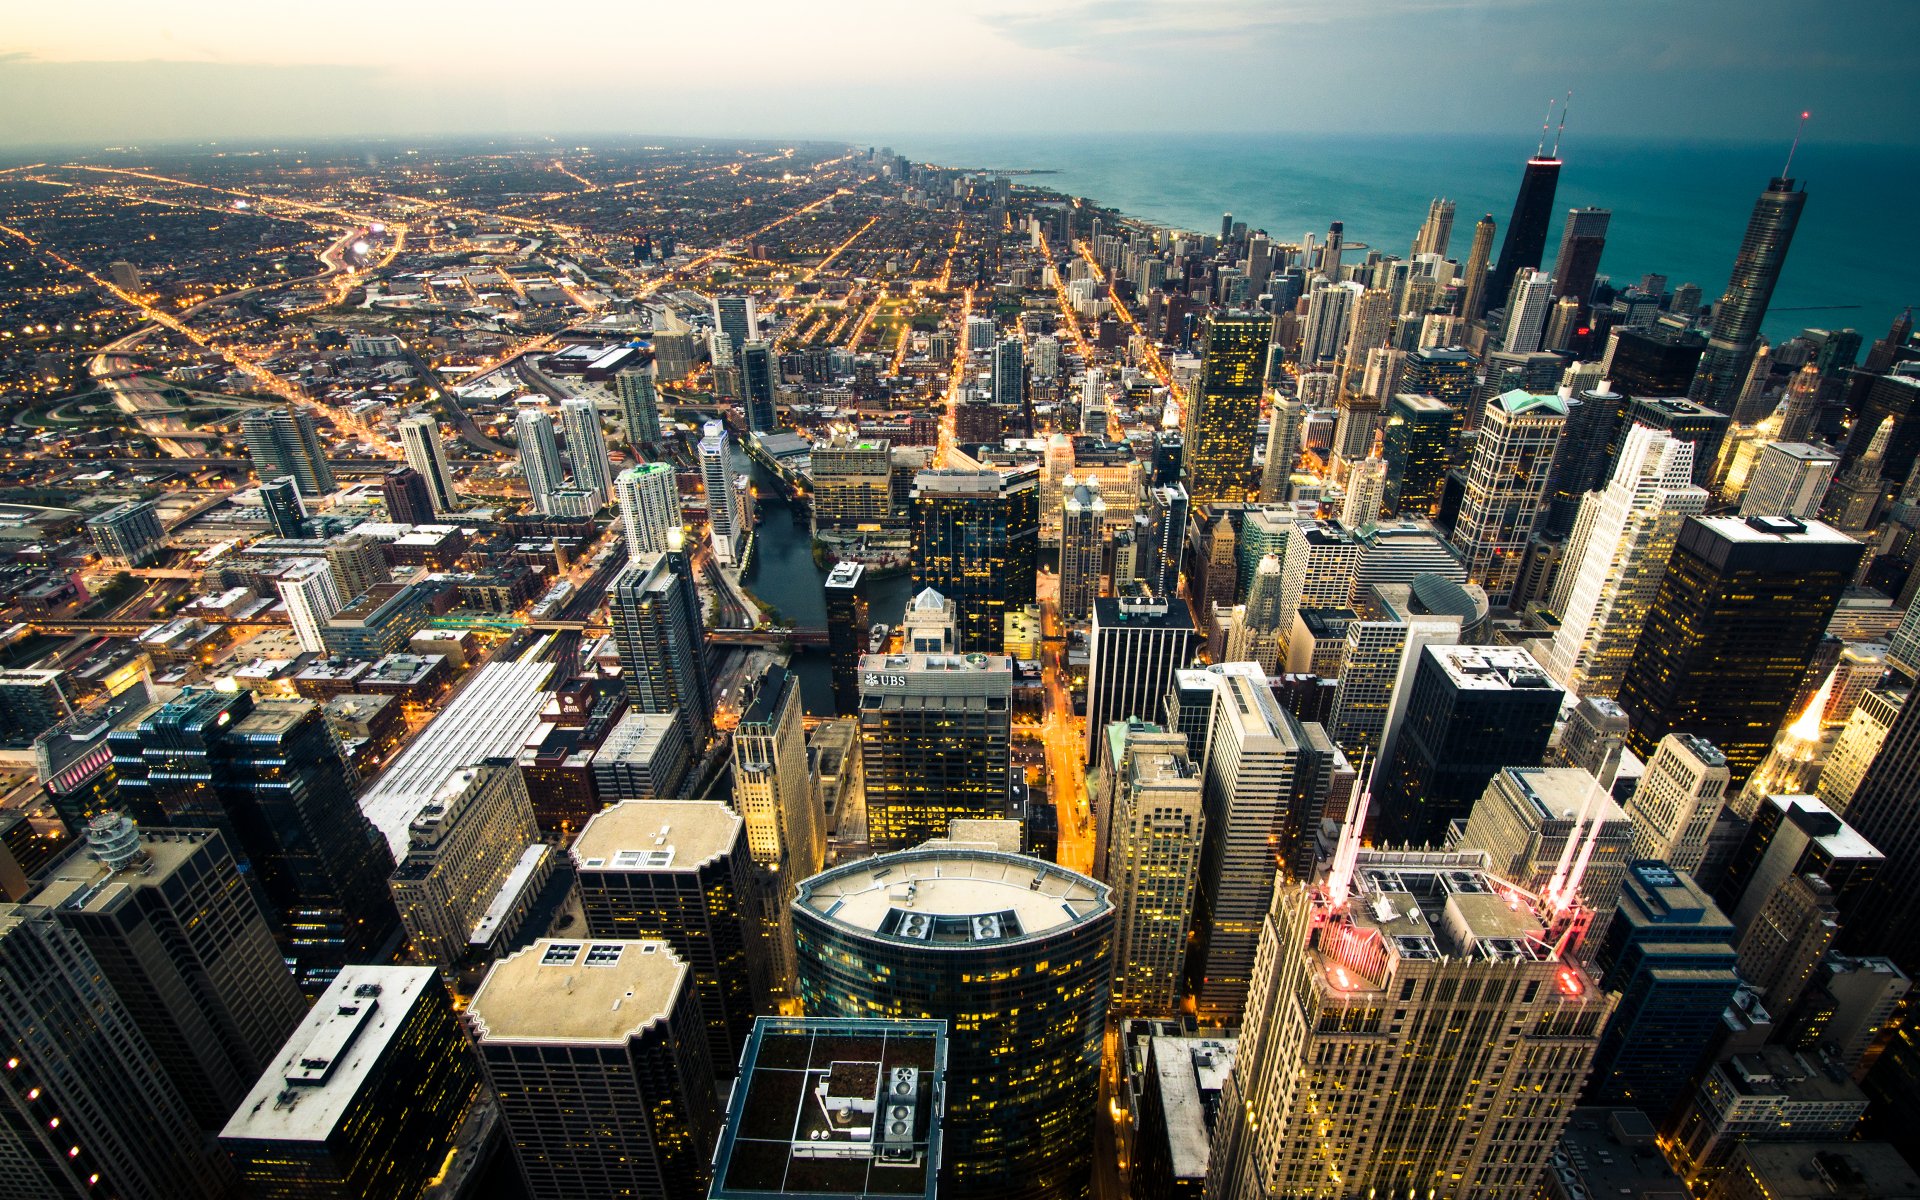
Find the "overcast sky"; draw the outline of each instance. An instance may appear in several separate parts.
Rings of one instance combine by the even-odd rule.
[[[1916,0],[706,0],[563,0],[545,5],[495,0],[80,0],[16,4],[0,25],[0,146],[109,145],[179,140],[516,132],[851,138],[928,134],[1151,131],[1504,132],[1537,124],[1548,97],[1574,90],[1573,124],[1591,136],[1785,138],[1801,108],[1813,111],[1812,134],[1836,141],[1915,145],[1920,78],[1910,54]]]

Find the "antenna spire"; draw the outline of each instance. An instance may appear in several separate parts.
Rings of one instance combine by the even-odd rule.
[[[1535,158],[1544,157],[1547,135],[1552,122],[1552,114],[1555,101],[1550,99],[1547,108],[1546,114],[1543,120],[1541,137],[1537,146]]]
[[[1570,107],[1571,98],[1573,93],[1570,89],[1562,106],[1560,121],[1555,134],[1552,155],[1553,159],[1558,160],[1560,156],[1560,144],[1566,121],[1567,112]]]
[[[1798,143],[1804,131],[1804,127],[1810,116],[1810,111],[1803,111],[1800,116],[1781,177],[1785,179],[1790,178],[1792,162],[1797,150]]]

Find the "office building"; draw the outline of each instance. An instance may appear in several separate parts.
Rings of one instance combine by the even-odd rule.
[[[714,1156],[714,1182],[709,1200],[773,1200],[776,1196],[829,1200],[935,1200],[939,1189],[948,1033],[945,1021],[769,1017],[756,1021]]]
[[[1567,408],[1557,396],[1537,395],[1514,389],[1488,402],[1467,472],[1465,492],[1452,536],[1472,582],[1484,588],[1493,606],[1505,606],[1511,599],[1526,549],[1543,511],[1551,468],[1560,444]]]
[[[1463,823],[1456,823],[1450,843],[1455,848],[1487,852],[1493,873],[1538,895],[1548,892],[1556,870],[1565,870],[1577,858],[1584,864],[1577,895],[1583,906],[1605,921],[1616,905],[1631,856],[1633,831],[1630,819],[1601,780],[1579,767],[1507,767],[1497,771]]]
[[[1533,1189],[1579,1096],[1612,1002],[1583,967],[1556,948],[1566,910],[1508,895],[1478,855],[1364,851],[1344,837],[1327,882],[1312,890],[1296,885],[1277,890],[1263,926],[1256,972],[1211,1151],[1208,1195],[1232,1200],[1277,1196],[1443,1195],[1525,1200]],[[1524,1116],[1507,1106],[1524,1092]]]
[[[1861,1200],[1920,1195],[1920,1176],[1894,1145],[1876,1142],[1863,1143],[1836,1138],[1829,1140],[1781,1142],[1746,1141],[1735,1146],[1724,1170],[1708,1193],[1711,1200]]]
[[[1109,993],[1114,912],[1107,886],[1023,854],[955,847],[929,847],[841,864],[801,883],[793,908],[804,1009],[817,1016],[948,1020],[951,1024],[941,1192],[943,1198],[1025,1200],[1082,1195],[1090,1185],[1102,1044]]]
[[[1456,644],[1462,640],[1462,623],[1456,615],[1415,613],[1411,602],[1405,610],[1397,607],[1348,623],[1329,733],[1348,756],[1357,758],[1364,750],[1379,755],[1404,708],[1404,701],[1423,648],[1429,644]],[[1405,588],[1408,602],[1414,600],[1410,586]]]
[[[1815,795],[1838,815],[1846,815],[1870,768],[1876,760],[1909,695],[1904,687],[1867,691],[1850,713],[1820,772]]]
[[[1537,270],[1522,270],[1514,282],[1502,338],[1502,348],[1508,353],[1531,354],[1541,350],[1553,297],[1553,278],[1545,272]]]
[[[1603,1035],[1586,1093],[1588,1103],[1632,1105],[1654,1120],[1664,1120],[1681,1098],[1702,1061],[1724,1033],[1723,1016],[1739,983],[1734,927],[1687,872],[1655,860],[1641,859],[1629,866],[1611,922],[1589,935],[1598,943],[1593,963],[1603,989],[1619,998]]]
[[[796,881],[818,871],[825,859],[826,830],[808,767],[805,736],[802,728],[798,678],[782,666],[772,664],[742,699],[741,717],[732,737],[733,804],[745,821],[750,854],[769,874],[769,901],[774,905],[766,924],[767,952],[763,959],[772,968],[774,988],[779,998],[789,994],[793,972],[788,949],[792,944],[785,909]]]
[[[1645,760],[1666,734],[1682,730],[1707,739],[1727,758],[1731,789],[1741,785],[1766,754],[1795,697],[1822,632],[1864,551],[1860,544],[1819,523],[1779,517],[1690,517],[1685,521],[1622,682],[1618,699],[1632,721],[1631,749]]]
[[[616,477],[614,486],[629,557],[635,560],[647,553],[663,553],[682,544],[684,522],[676,475],[671,465],[663,462],[649,462],[629,468]]]
[[[712,801],[626,800],[606,808],[589,820],[570,850],[589,938],[629,940],[656,939],[668,942],[690,970],[710,1069],[720,1077],[732,1077],[757,1011],[764,1003],[767,980],[750,947],[758,935],[751,926],[759,889],[742,819],[726,806]]]
[[[848,432],[814,443],[809,459],[812,482],[813,530],[816,537],[824,531],[856,532],[863,529],[875,530],[893,525],[892,500],[892,445],[886,438],[870,439]]]
[[[258,489],[261,505],[266,514],[268,525],[274,536],[285,538],[299,538],[305,535],[307,514],[291,476],[277,480],[262,482]]]
[[[406,649],[414,635],[426,627],[428,595],[423,586],[415,584],[380,583],[372,586],[323,621],[321,635],[327,653],[334,657],[371,662]]]
[[[772,346],[765,341],[755,340],[740,344],[740,365],[748,428],[751,433],[770,433],[778,428],[776,397],[777,367]]]
[[[593,492],[597,499],[596,508],[613,498],[613,473],[598,411],[593,401],[582,398],[571,398],[560,402],[561,425],[565,434],[567,455],[571,463],[575,490]]]
[[[1548,491],[1549,507],[1540,529],[1552,538],[1563,539],[1574,529],[1578,514],[1587,493],[1603,489],[1616,469],[1608,454],[1617,437],[1621,410],[1627,398],[1613,391],[1603,382],[1581,389],[1564,383],[1560,394],[1569,408],[1560,451],[1553,465]]]
[[[1107,752],[1114,775],[1107,783],[1110,810],[1104,838],[1105,878],[1112,886],[1115,915],[1112,1008],[1118,1014],[1172,1016],[1178,1003],[1188,936],[1191,929],[1203,828],[1203,779],[1182,734],[1159,732],[1157,726],[1116,723],[1101,731],[1102,739],[1122,743]]]
[[[824,582],[829,654],[835,713],[847,716],[858,711],[860,699],[860,658],[868,649],[870,624],[865,565],[848,559],[835,564]]]
[[[1003,411],[1018,411],[1025,403],[1025,369],[1023,347],[1018,338],[1003,338],[994,343],[992,350],[991,392],[993,403]]]
[[[1702,874],[1714,831],[1724,805],[1729,774],[1725,757],[1709,741],[1688,733],[1671,733],[1662,738],[1650,759],[1637,789],[1625,806],[1633,825],[1633,859],[1656,860],[1691,876]],[[1723,864],[1716,864],[1715,875]]]
[[[282,950],[307,994],[318,994],[345,963],[374,960],[387,951],[399,933],[399,922],[385,884],[394,860],[354,804],[357,781],[317,704],[305,699],[255,699],[253,693],[186,688],[171,700],[153,703],[107,735],[122,805],[142,826],[219,829],[255,884]]]
[[[200,1200],[232,1194],[234,1171],[195,1121],[195,1114],[78,931],[41,905],[2,905],[0,917],[0,1031],[7,1043],[6,1071],[0,1075],[0,1154],[4,1154],[3,1182],[9,1194],[24,1197],[140,1196],[161,1200]]]
[[[954,818],[998,818],[1008,815],[1013,665],[1005,656],[959,653],[957,619],[953,603],[929,588],[912,598],[903,617],[904,646],[901,654],[871,653],[862,657],[859,719],[866,786],[869,843],[878,851],[902,849],[945,835]]]
[[[1732,271],[1727,290],[1713,309],[1711,336],[1689,393],[1691,399],[1722,412],[1731,412],[1743,386],[1759,340],[1764,320],[1807,198],[1791,177],[1774,177],[1755,204]]]
[[[713,735],[712,689],[706,662],[704,632],[698,608],[699,601],[686,554],[679,550],[636,556],[608,588],[612,629],[621,664],[622,678],[632,707],[642,713],[676,714],[689,751],[698,761]]]
[[[1277,704],[1263,674],[1239,663],[1203,673],[1212,690],[1205,735],[1204,831],[1193,927],[1196,933],[1187,958],[1188,991],[1196,997],[1198,1019],[1210,1025],[1231,1025],[1247,1003],[1261,920],[1275,887],[1276,872],[1295,879],[1311,870],[1315,838],[1332,789],[1338,754],[1319,725],[1305,726]]]
[[[1538,765],[1543,759],[1564,695],[1527,651],[1509,647],[1428,644],[1416,664],[1402,722],[1381,765],[1371,838],[1377,845],[1418,847],[1440,844],[1451,821],[1465,816],[1502,767]]]
[[[424,415],[415,415],[400,419],[398,427],[403,451],[408,467],[420,475],[427,485],[432,512],[442,514],[458,511],[459,505],[436,418]]]
[[[493,1094],[529,1200],[568,1200],[584,1196],[627,1196],[642,1200],[704,1200],[711,1179],[709,1155],[720,1126],[713,1065],[707,1055],[694,983],[688,965],[662,940],[541,940],[492,965],[466,1010],[484,1075]]]
[[[1553,153],[1538,153],[1527,161],[1512,212],[1495,266],[1487,277],[1482,302],[1483,309],[1505,302],[1517,275],[1526,270],[1536,270],[1542,265],[1547,233],[1553,214],[1553,204],[1561,164],[1556,145]],[[1481,314],[1468,312],[1470,318]]]
[[[554,504],[554,495],[564,487],[564,468],[552,417],[543,411],[522,411],[516,417],[514,423],[519,463],[534,507],[541,513],[552,513]]]
[[[1032,469],[1009,472],[942,469],[919,472],[913,481],[913,589],[933,589],[956,606],[958,621],[957,651],[995,653],[1002,647],[1005,613],[1035,603],[1037,570],[1039,477]]]
[[[332,1200],[411,1200],[420,1197],[458,1161],[476,1150],[462,1145],[459,1135],[475,1103],[481,1078],[470,1042],[459,1026],[438,971],[433,967],[354,965],[344,969],[292,1033],[221,1132],[220,1141],[242,1177],[248,1195],[270,1200],[322,1197]]]
[[[529,846],[541,840],[525,781],[520,769],[497,763],[453,771],[408,826],[408,849],[390,877],[390,888],[407,936],[411,955],[417,960],[451,967],[467,957],[477,929]]]
[[[1370,457],[1353,464],[1349,474],[1339,523],[1347,529],[1357,531],[1374,526],[1382,514],[1388,482],[1389,468],[1387,461],[1379,457]]]
[[[123,815],[109,811],[96,816],[86,827],[86,849],[57,864],[30,902],[77,934],[195,1120],[209,1134],[217,1133],[305,1012],[307,1005],[289,973],[263,913],[224,840],[209,829],[138,829]]]
[[[147,501],[127,501],[86,520],[86,527],[97,553],[104,559],[117,565],[132,567],[146,566],[164,547],[165,533],[153,504]]]
[[[1210,316],[1202,336],[1204,362],[1192,400],[1186,407],[1184,428],[1186,488],[1192,502],[1201,505],[1247,500],[1259,483],[1253,456],[1253,441],[1259,421],[1266,354],[1271,330],[1271,319],[1261,313],[1231,311]]]
[[[1812,796],[1772,795],[1761,798],[1749,817],[1746,832],[1719,887],[1719,897],[1739,933],[1743,977],[1764,991],[1771,1011],[1787,1012],[1835,934],[1827,929],[1817,945],[1808,941],[1821,921],[1802,919],[1805,913],[1816,910],[1835,916],[1850,917],[1871,897],[1875,877],[1884,868],[1885,856],[1857,831]],[[1788,895],[1812,879],[1820,885],[1802,896]]]
[[[1188,665],[1199,650],[1200,638],[1187,605],[1174,598],[1135,595],[1099,598],[1094,602],[1087,677],[1087,730],[1097,732],[1112,722],[1157,715],[1175,671]],[[1088,745],[1088,765],[1098,762],[1098,744]],[[1089,736],[1089,743],[1098,743],[1098,736]]]
[[[1609,472],[1619,459],[1626,436],[1637,424],[1668,432],[1676,438],[1694,444],[1693,482],[1706,488],[1713,485],[1731,423],[1727,415],[1678,396],[1629,395],[1622,407],[1613,442],[1608,446]]]
[[[307,408],[251,409],[242,416],[240,424],[241,439],[247,448],[257,477],[263,482],[292,476],[301,495],[315,497],[335,491],[336,483],[315,424],[312,410]]]
[[[389,521],[396,524],[411,525],[432,524],[436,519],[430,488],[425,478],[413,468],[396,466],[381,476],[382,497]]]
[[[1430,201],[1428,213],[1415,238],[1411,252],[1414,258],[1426,253],[1446,257],[1456,210],[1454,201],[1443,198],[1436,198]]]
[[[716,330],[726,335],[732,346],[739,347],[759,338],[758,320],[754,298],[749,295],[719,295],[713,299],[713,322]]]
[[[1438,512],[1458,421],[1457,411],[1431,396],[1402,393],[1394,395],[1387,405],[1383,449],[1387,467],[1382,509],[1387,516],[1409,515],[1430,516]]]
[[[1181,1037],[1147,1033],[1135,1042],[1123,1031],[1123,1053],[1129,1057],[1129,1125],[1133,1134],[1126,1155],[1130,1165],[1134,1196],[1147,1200],[1191,1200],[1204,1196],[1210,1163],[1210,1141],[1217,1126],[1225,1082],[1235,1067],[1237,1039],[1229,1037]],[[1134,1048],[1144,1041],[1144,1062]],[[1122,1030],[1139,1026],[1126,1022]]]
[[[1802,1055],[1780,1046],[1767,1046],[1755,1052],[1738,1054],[1714,1063],[1695,1084],[1664,1141],[1670,1161],[1695,1195],[1711,1194],[1738,1152],[1773,1142],[1799,1143],[1848,1139],[1867,1108],[1867,1099],[1855,1083]]]
[[[677,795],[690,765],[690,752],[676,712],[649,713],[630,710],[623,715],[592,755],[590,767],[595,797],[605,804],[630,799],[664,798]]]
[[[1105,540],[1106,507],[1097,480],[1075,485],[1068,475],[1069,484],[1063,502],[1060,561],[1061,573],[1059,610],[1062,620],[1071,623],[1085,621],[1090,616],[1095,597],[1099,595]]]
[[[1271,404],[1258,499],[1263,504],[1284,502],[1289,496],[1292,476],[1298,464],[1303,442],[1306,405],[1300,398],[1276,395]]]
[[[0,740],[14,744],[30,743],[54,726],[74,715],[65,673],[56,669],[9,668],[0,670]]]
[[[1487,283],[1492,255],[1492,243],[1497,227],[1490,213],[1485,215],[1476,223],[1474,235],[1462,275],[1464,282],[1460,312],[1468,321],[1476,320],[1485,312],[1489,292]]]
[[[314,654],[325,654],[327,650],[324,635],[326,621],[341,609],[345,602],[341,596],[329,563],[324,558],[295,559],[274,581],[301,649]]]
[[[1838,457],[1824,448],[1800,442],[1776,442],[1766,443],[1755,461],[1739,511],[1740,516],[1781,516],[1805,519],[1816,516],[1839,464]]]
[[[709,420],[703,428],[703,435],[698,445],[698,458],[707,501],[709,529],[715,560],[720,566],[737,566],[742,563],[751,531],[750,499],[741,487],[742,468],[734,452],[730,436],[723,422]]]
[[[1572,297],[1584,306],[1593,291],[1611,217],[1610,210],[1593,207],[1568,209],[1552,273],[1555,297]]]
[[[1144,588],[1153,595],[1172,599],[1178,596],[1180,569],[1186,546],[1190,503],[1184,487],[1177,483],[1154,487],[1150,493],[1151,543],[1144,549],[1145,565],[1140,574]]]
[[[1603,1195],[1635,1196],[1647,1200],[1684,1200],[1686,1187],[1668,1164],[1660,1149],[1657,1125],[1639,1108],[1587,1106],[1576,1107],[1541,1176],[1538,1194],[1541,1200],[1580,1200]]]
[[[1693,446],[1661,431],[1637,426],[1628,432],[1616,469],[1604,491],[1586,494],[1549,607],[1560,620],[1542,660],[1549,673],[1572,693],[1584,697],[1616,696],[1685,519],[1705,512],[1708,494],[1691,482]]]

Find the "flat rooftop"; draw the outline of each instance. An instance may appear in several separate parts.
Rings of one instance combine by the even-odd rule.
[[[762,1017],[750,1035],[717,1150],[711,1200],[758,1200],[763,1197],[796,1196],[850,1200],[857,1197],[919,1197],[930,1200],[936,1195],[946,1037],[945,1021],[776,1018]]]
[[[690,970],[666,942],[651,940],[540,940],[493,965],[466,1009],[479,1042],[620,1045],[656,1022],[665,1020],[681,989],[690,985]]]
[[[1176,1179],[1205,1179],[1208,1170],[1211,1134],[1203,1092],[1219,1094],[1236,1058],[1238,1038],[1155,1037],[1151,1039],[1152,1059],[1165,1119],[1171,1175]]]
[[[221,1138],[320,1143],[328,1139],[415,1005],[440,998],[437,969],[429,967],[347,965],[342,970],[281,1049],[223,1129]]]
[[[836,866],[801,883],[794,902],[847,929],[892,940],[953,948],[1002,943],[1053,934],[1111,911],[1110,888],[1076,872],[1020,854],[953,847],[899,851]]]
[[[574,841],[570,854],[578,871],[690,871],[730,852],[738,841],[745,822],[721,801],[632,799],[613,804],[590,817]]]
[[[31,897],[31,903],[53,909],[99,912],[108,911],[120,896],[137,887],[159,885],[217,834],[209,829],[140,829],[140,845],[148,860],[144,868],[137,867],[115,872],[83,850],[69,855],[55,867],[45,885]]]
[[[1465,690],[1501,690],[1558,689],[1532,654],[1520,648],[1494,645],[1429,645],[1424,652],[1439,664],[1455,687]]]

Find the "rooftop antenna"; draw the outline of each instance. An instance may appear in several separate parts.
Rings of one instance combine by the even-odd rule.
[[[1567,111],[1570,107],[1572,92],[1570,89],[1562,106],[1560,121],[1556,133],[1551,157],[1556,161],[1560,158],[1559,152],[1561,137],[1564,132]]]
[[[1331,907],[1338,908],[1346,902],[1370,802],[1373,773],[1377,771],[1378,759],[1369,764],[1364,750],[1357,775],[1364,779],[1349,802],[1346,817],[1334,855],[1327,883],[1327,893]]]
[[[1547,107],[1547,111],[1543,121],[1541,137],[1537,147],[1536,158],[1541,158],[1545,156],[1546,137],[1552,122],[1552,110],[1556,101],[1550,100]]]
[[[1796,153],[1798,143],[1804,131],[1804,127],[1810,116],[1810,111],[1803,111],[1800,116],[1785,165],[1781,174],[1782,179],[1791,178],[1791,164]]]

